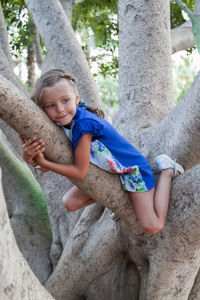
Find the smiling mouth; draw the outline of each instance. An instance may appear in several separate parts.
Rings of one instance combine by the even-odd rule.
[[[56,119],[62,119],[67,117],[66,114],[65,116],[61,116]]]

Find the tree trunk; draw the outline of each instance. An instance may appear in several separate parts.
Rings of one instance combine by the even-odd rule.
[[[2,168],[3,175],[4,191],[7,200],[7,204],[11,223],[17,243],[25,258],[36,275],[39,280],[43,283],[47,280],[51,273],[51,263],[49,257],[50,249],[52,240],[51,235],[51,229],[48,215],[45,200],[39,185],[35,180],[29,168],[23,163],[18,160],[6,146],[4,142],[0,138],[0,164]]]
[[[35,59],[34,46],[32,42],[27,51],[27,64],[28,74],[28,78],[27,83],[29,87],[33,87],[35,83]]]
[[[10,65],[12,66],[12,59],[10,53],[8,40],[7,31],[4,18],[4,15],[3,15],[1,3],[0,4],[0,47],[4,53]]]
[[[0,276],[0,298],[6,300],[13,299],[17,299],[24,300],[31,299],[44,300],[42,299],[50,300],[54,299],[43,287],[33,273],[19,250],[16,244],[15,240],[10,224],[7,212],[4,196],[2,190],[1,181],[0,184],[0,204],[1,208],[0,213],[0,247],[1,251],[0,260],[1,269]],[[0,182],[1,180],[1,170],[0,172]]]
[[[40,41],[40,35],[38,30],[35,26],[34,42],[34,47],[36,59],[37,64],[40,69],[41,69],[43,61],[41,46]]]
[[[172,75],[170,51],[171,53],[169,13],[169,2],[164,0],[152,1],[150,6],[149,1],[139,1],[121,0],[119,4],[119,97],[120,107],[119,122],[121,122],[121,131],[125,133],[128,138],[134,143],[138,132],[141,136],[141,130],[146,130],[150,127],[155,124],[165,116],[173,106],[172,87]]]

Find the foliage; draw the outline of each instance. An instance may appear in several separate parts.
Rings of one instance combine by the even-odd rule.
[[[118,69],[118,59],[117,55],[118,43],[118,32],[117,9],[117,0],[110,0],[108,1],[104,0],[98,1],[86,0],[73,7],[75,8],[73,10],[72,21],[72,25],[75,31],[79,33],[82,40],[83,48],[87,53],[88,47],[87,42],[89,41],[90,45],[94,48],[99,49],[98,54],[91,57],[92,62],[97,62],[98,68],[98,73],[105,77],[108,75],[112,75],[116,76]],[[102,55],[101,50],[104,50]],[[97,76],[97,73],[93,74]]]
[[[171,0],[170,3],[170,13],[171,27],[172,29],[183,24],[186,20],[184,16],[180,7],[176,4],[174,0]],[[195,2],[195,0],[183,0],[184,3],[192,10],[193,10]]]
[[[191,55],[187,54],[187,56],[181,56],[181,60],[178,64],[174,62],[173,64],[174,90],[174,95],[175,101],[177,104],[184,95],[190,86],[198,72],[197,67],[193,67],[193,58]]]
[[[19,0],[9,1],[2,0],[2,6],[6,23],[7,28],[9,35],[11,54],[18,58],[20,54],[21,55],[24,49],[28,49],[30,46],[32,42],[34,31],[34,24],[30,15],[27,9],[23,0]]]
[[[105,105],[110,106],[113,108],[119,107],[118,106],[118,81],[116,78],[110,77],[105,78],[100,76],[96,78],[96,82],[100,91],[101,99]]]

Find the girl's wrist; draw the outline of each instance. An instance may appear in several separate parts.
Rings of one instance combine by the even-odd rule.
[[[31,165],[32,167],[36,169],[41,167],[35,162],[32,164]]]

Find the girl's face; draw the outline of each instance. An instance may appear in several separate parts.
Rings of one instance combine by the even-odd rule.
[[[76,108],[79,102],[79,97],[78,93],[69,83],[66,79],[61,79],[61,80],[51,87],[46,87],[43,92],[42,96],[42,100],[43,108],[45,112],[49,117],[51,120],[55,121],[64,126],[66,125],[70,125],[74,116],[76,113]]]

